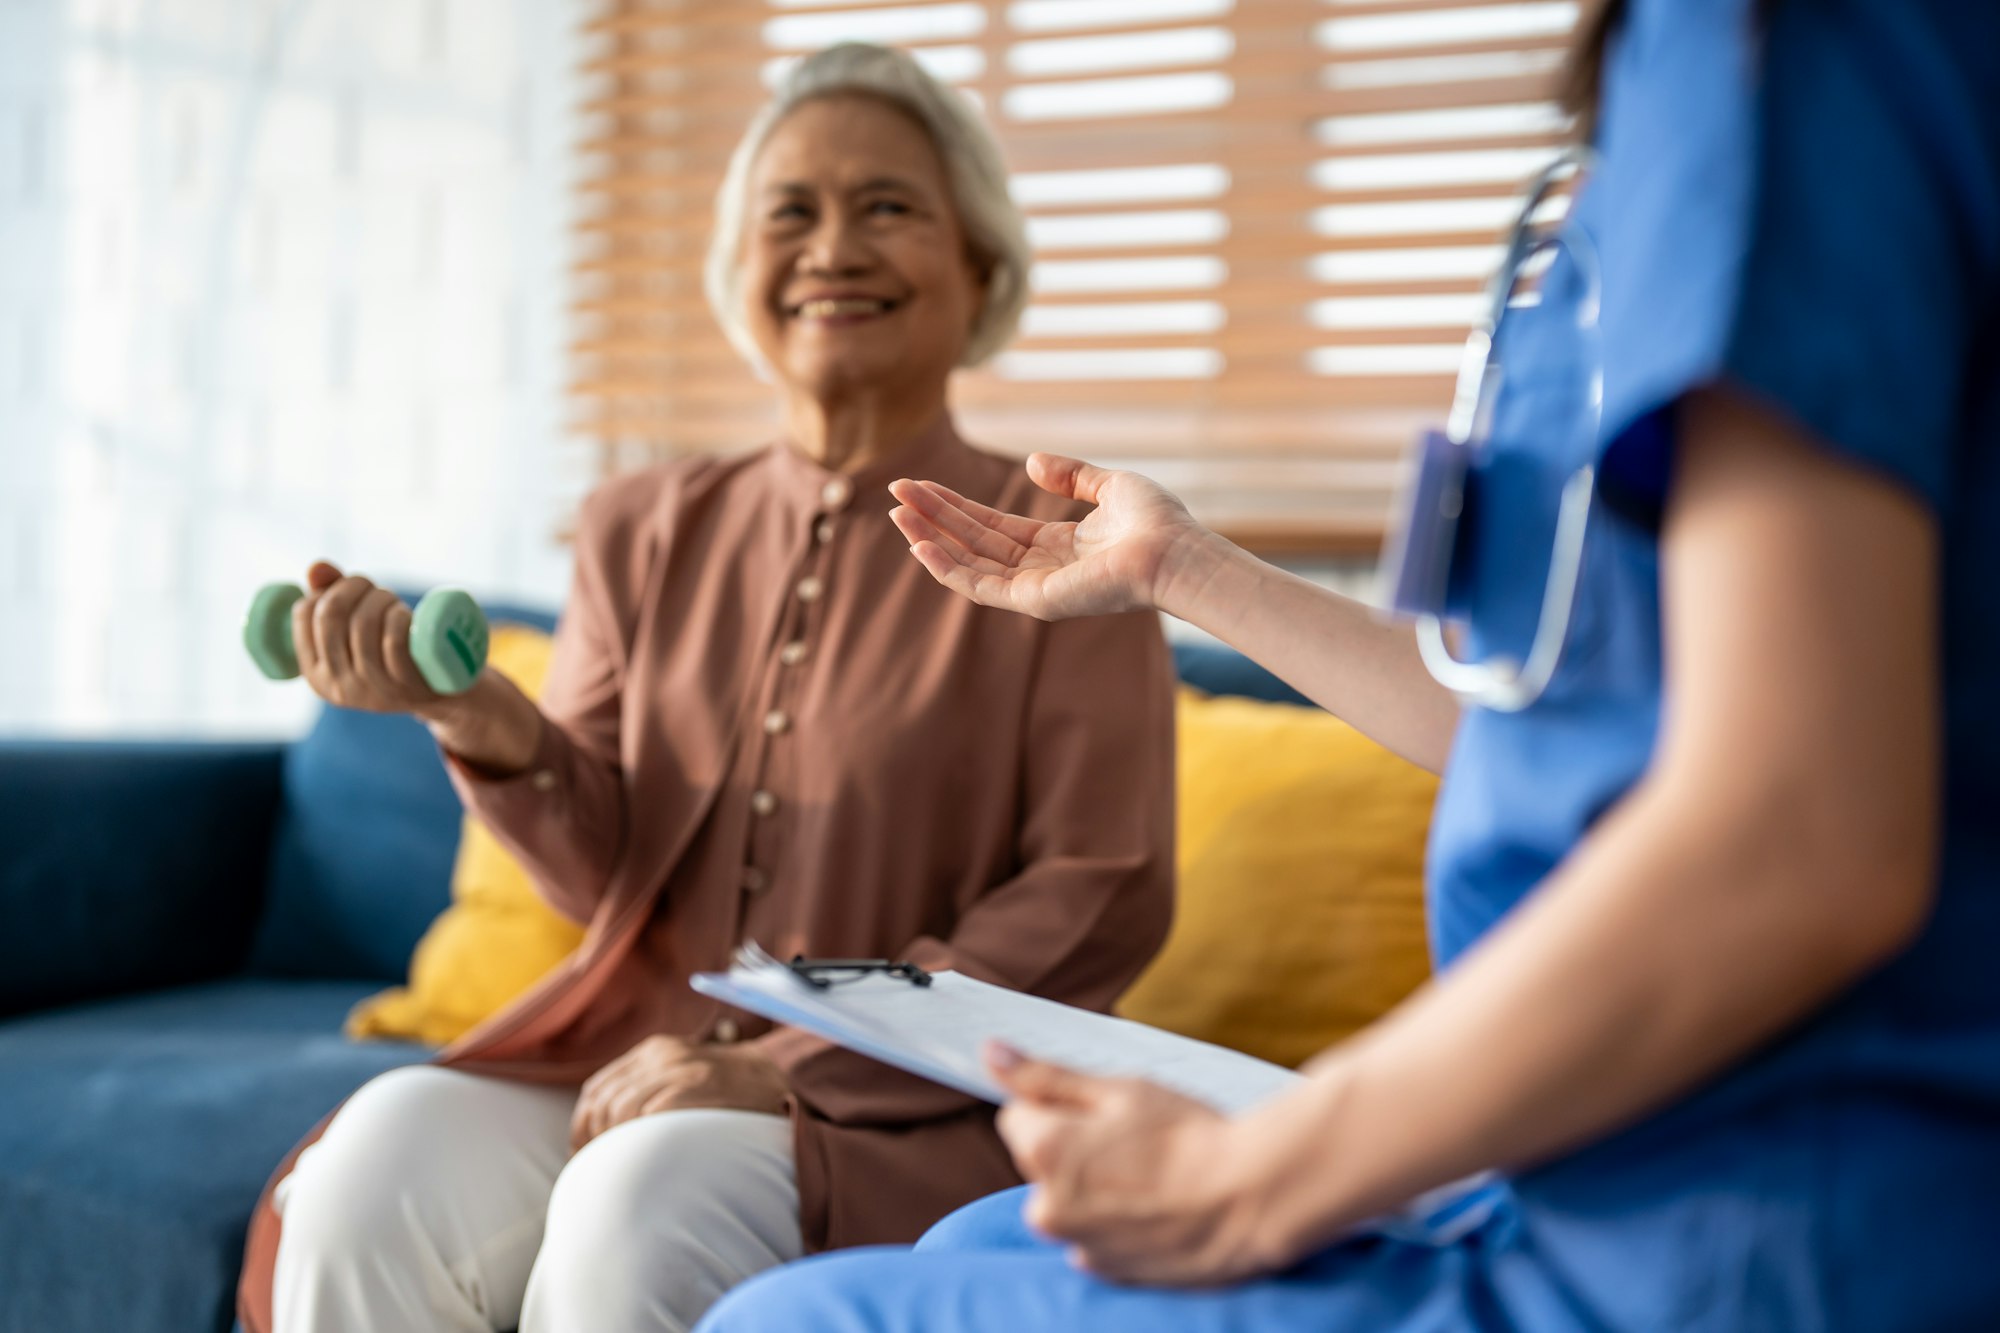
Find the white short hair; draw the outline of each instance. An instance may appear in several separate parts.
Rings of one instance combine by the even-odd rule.
[[[986,272],[984,300],[970,330],[960,365],[977,366],[999,351],[1013,336],[1027,299],[1030,252],[1024,221],[1009,192],[1007,171],[997,141],[969,100],[936,79],[905,52],[863,43],[842,43],[816,53],[795,66],[751,124],[733,154],[716,200],[715,224],[705,262],[704,289],[713,313],[732,343],[760,368],[764,362],[743,318],[739,277],[749,207],[748,190],[754,162],[776,126],[804,101],[847,93],[877,97],[906,112],[927,132],[944,165],[951,196],[972,257]]]

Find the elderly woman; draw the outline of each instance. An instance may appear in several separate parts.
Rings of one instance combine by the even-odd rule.
[[[1109,1005],[1163,940],[1171,887],[1171,670],[1152,614],[1051,625],[972,606],[930,582],[887,517],[890,478],[920,472],[1000,506],[1067,518],[1074,506],[1042,499],[1017,466],[969,447],[952,429],[948,376],[1003,344],[1024,301],[1025,244],[996,147],[964,102],[898,53],[850,45],[804,61],[748,132],[723,185],[707,282],[718,319],[775,379],[785,409],[782,440],[745,456],[683,460],[608,484],[583,507],[572,590],[540,707],[491,673],[456,699],[428,694],[406,654],[407,612],[388,592],[320,566],[294,627],[306,675],[336,705],[416,713],[436,733],[463,801],[519,855],[553,906],[591,927],[583,948],[557,975],[429,1065],[390,1073],[362,1088],[284,1170],[253,1231],[242,1311],[251,1330],[685,1329],[741,1279],[813,1250],[912,1238],[955,1206],[1018,1180],[986,1106],[696,995],[687,981],[753,939],[775,954],[904,957],[1098,1009]]]

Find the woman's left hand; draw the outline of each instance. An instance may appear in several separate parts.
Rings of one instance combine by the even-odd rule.
[[[572,1119],[572,1151],[619,1124],[646,1114],[686,1109],[727,1109],[788,1116],[790,1091],[784,1072],[763,1054],[748,1046],[696,1044],[665,1036],[652,1036],[602,1068],[584,1083]]]
[[[1073,1262],[1087,1271],[1118,1282],[1210,1287],[1258,1275],[1276,1266],[1259,1257],[1256,1240],[1257,1201],[1232,1167],[1241,1159],[1230,1137],[1231,1122],[1204,1104],[1144,1080],[1097,1078],[1025,1057],[997,1045],[988,1051],[989,1070],[1013,1098],[1000,1114],[999,1128],[1025,1178],[1033,1185],[1025,1215],[1034,1230],[1069,1245]]]

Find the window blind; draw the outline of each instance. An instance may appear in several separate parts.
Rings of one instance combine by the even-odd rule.
[[[954,396],[967,437],[999,449],[1053,448],[1146,471],[1182,493],[1203,520],[1265,552],[1356,553],[1375,549],[1411,433],[1442,416],[1462,342],[1522,185],[1557,153],[1568,127],[1551,99],[1578,10],[1572,0],[1028,0],[602,0],[587,17],[572,389],[575,431],[598,446],[607,472],[675,453],[746,448],[772,438],[775,399],[729,348],[704,306],[699,278],[716,188],[736,138],[791,61],[849,38],[901,46],[978,101],[999,134],[1036,253],[1022,337],[988,367],[961,375]]]

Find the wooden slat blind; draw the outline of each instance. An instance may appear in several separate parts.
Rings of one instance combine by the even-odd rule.
[[[575,430],[600,446],[607,471],[670,453],[744,448],[770,438],[775,399],[729,349],[702,300],[700,273],[716,189],[732,145],[791,59],[843,38],[899,44],[979,100],[998,131],[1037,253],[1020,340],[982,371],[963,374],[954,397],[969,436],[1000,448],[1053,447],[1141,467],[1180,490],[1207,521],[1262,549],[1372,550],[1410,432],[1442,414],[1460,345],[1520,186],[1553,156],[1567,130],[1550,97],[1577,10],[1571,0],[604,0],[588,23],[573,352]]]

